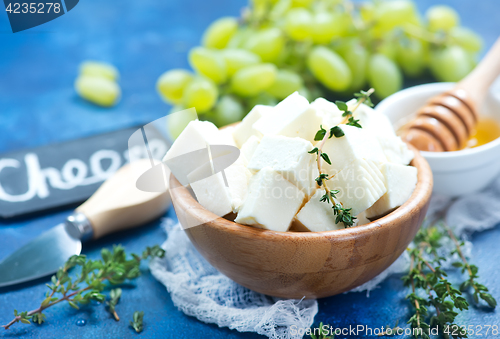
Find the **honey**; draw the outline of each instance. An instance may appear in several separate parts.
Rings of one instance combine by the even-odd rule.
[[[479,118],[474,132],[469,140],[466,148],[472,148],[484,145],[500,137],[500,123],[496,120],[490,117],[483,117],[485,116]]]

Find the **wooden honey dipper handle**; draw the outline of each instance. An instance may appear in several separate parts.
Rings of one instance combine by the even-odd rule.
[[[425,106],[418,111],[415,119],[406,125],[401,136],[406,141],[420,150],[436,152],[445,151],[454,151],[464,148],[474,132],[479,116],[478,109],[488,92],[489,87],[500,74],[500,37],[483,59],[473,71],[461,81],[451,90],[430,99]]]
[[[479,106],[484,99],[487,93],[489,88],[494,81],[500,74],[500,38],[498,38],[492,47],[473,71],[457,84],[457,88],[465,90],[473,101]]]

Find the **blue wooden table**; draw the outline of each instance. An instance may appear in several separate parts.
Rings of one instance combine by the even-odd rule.
[[[21,33],[12,34],[5,12],[0,14],[0,152],[47,144],[119,129],[152,121],[165,115],[170,108],[159,99],[154,87],[158,76],[168,68],[187,67],[186,51],[199,43],[202,30],[216,18],[225,15],[237,15],[245,0],[179,1],[129,0],[113,1],[82,0],[71,12],[51,22]],[[41,326],[16,325],[10,331],[0,331],[0,338],[197,338],[258,337],[254,334],[240,333],[201,322],[185,315],[176,309],[163,285],[157,282],[144,266],[142,277],[124,287],[124,293],[118,309],[123,320],[115,323],[103,307],[84,307],[78,312],[63,304],[47,311],[48,322]],[[367,299],[366,293],[351,293],[319,300],[319,312],[314,321],[328,323],[335,327],[358,325],[378,327],[404,322],[410,311],[399,275],[385,280]],[[79,62],[88,59],[106,60],[117,66],[121,73],[122,101],[113,109],[100,109],[79,99],[72,88]],[[49,228],[64,220],[71,210],[64,210],[16,222],[0,222],[0,259]],[[463,24],[481,33],[488,48],[500,33],[500,4],[495,0],[468,1],[464,0],[443,0],[442,3],[453,4],[461,14]],[[500,250],[498,246],[500,227],[472,236],[474,244],[474,261],[480,267],[481,281],[492,288],[492,295],[500,298]],[[83,252],[92,258],[97,258],[102,247],[122,243],[129,251],[140,252],[145,246],[164,242],[165,236],[157,221],[138,229],[119,233],[84,246]],[[0,290],[0,324],[11,320],[13,309],[30,310],[38,304],[46,290],[45,279]],[[500,324],[500,313],[473,308],[458,319],[459,324]],[[127,324],[135,310],[143,310],[145,314],[145,331],[137,335]],[[435,2],[430,0],[416,0],[421,11]]]

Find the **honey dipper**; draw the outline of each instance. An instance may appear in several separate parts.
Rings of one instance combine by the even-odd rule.
[[[451,90],[430,99],[425,106],[418,110],[416,117],[402,128],[401,138],[420,150],[433,152],[454,151],[464,148],[474,132],[479,116],[478,110],[487,93],[488,89],[500,73],[500,37],[492,47],[487,54],[471,73],[462,80]]]

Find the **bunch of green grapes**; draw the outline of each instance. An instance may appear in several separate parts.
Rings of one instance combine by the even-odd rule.
[[[374,88],[378,97],[383,98],[401,89],[404,77],[421,77],[428,71],[439,81],[459,81],[473,68],[482,45],[481,38],[471,30],[459,26],[459,15],[449,6],[432,6],[422,18],[411,0],[378,1],[357,3],[346,0],[252,0],[240,18],[226,17],[218,19],[207,28],[202,39],[202,46],[193,48],[189,53],[189,62],[193,70],[173,69],[160,76],[157,83],[157,89],[163,99],[174,106],[175,111],[195,106],[198,114],[220,126],[240,120],[256,104],[274,104],[297,90],[311,100],[319,96],[344,96],[369,86]],[[185,127],[186,121],[172,122],[169,129],[176,135]]]

